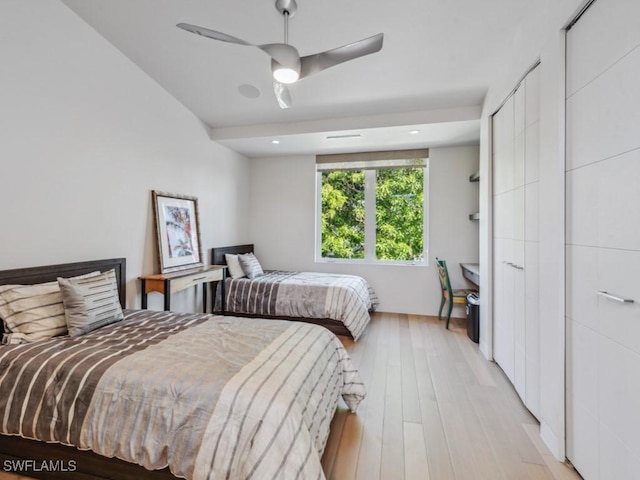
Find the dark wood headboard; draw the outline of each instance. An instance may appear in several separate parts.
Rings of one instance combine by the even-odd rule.
[[[79,262],[73,263],[31,267],[0,271],[0,285],[15,284],[27,285],[55,281],[59,277],[72,277],[96,271],[104,272],[113,269],[115,270],[116,278],[121,305],[125,309],[126,297],[126,258],[109,259]]]
[[[242,245],[212,248],[211,251],[211,263],[214,265],[226,265],[225,254],[239,254],[252,253],[254,250],[254,244],[246,244]]]
[[[89,451],[81,451],[69,446],[47,443],[14,436],[0,435],[0,466],[6,459],[29,459],[37,464],[52,459],[61,459],[67,464],[73,460],[78,470],[54,474],[48,471],[28,469],[29,477],[44,479],[58,478],[90,480],[100,480],[115,478],[145,480],[155,480],[176,479],[167,468],[150,471],[139,465],[125,462],[116,458],[107,458]],[[42,266],[0,271],[0,285],[11,284],[33,284],[54,281],[59,277],[71,277],[97,271],[103,272],[114,269],[121,303],[124,309],[126,301],[126,258],[121,258],[108,259]]]

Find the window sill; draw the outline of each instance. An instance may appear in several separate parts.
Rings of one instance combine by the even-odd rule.
[[[331,259],[324,258],[320,259],[316,259],[315,264],[340,264],[342,265],[347,264],[351,265],[372,266],[411,267],[429,267],[428,262],[424,261],[419,262],[399,261],[372,261],[361,259]]]

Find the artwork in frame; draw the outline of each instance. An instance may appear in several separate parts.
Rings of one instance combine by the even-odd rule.
[[[154,189],[152,196],[155,216],[156,234],[158,255],[161,273],[167,273],[175,271],[203,266],[199,226],[198,202],[196,197],[156,191]]]

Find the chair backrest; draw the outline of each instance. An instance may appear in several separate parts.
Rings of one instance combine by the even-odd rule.
[[[440,283],[443,294],[445,293],[450,295],[452,293],[452,289],[445,260],[441,260],[436,257],[436,261],[438,270]]]

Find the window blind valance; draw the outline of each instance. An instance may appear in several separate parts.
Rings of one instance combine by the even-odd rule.
[[[429,149],[415,149],[413,150],[379,151],[341,154],[319,155],[316,156],[316,171],[342,170],[361,170],[385,168],[399,168],[426,167],[429,154]]]

